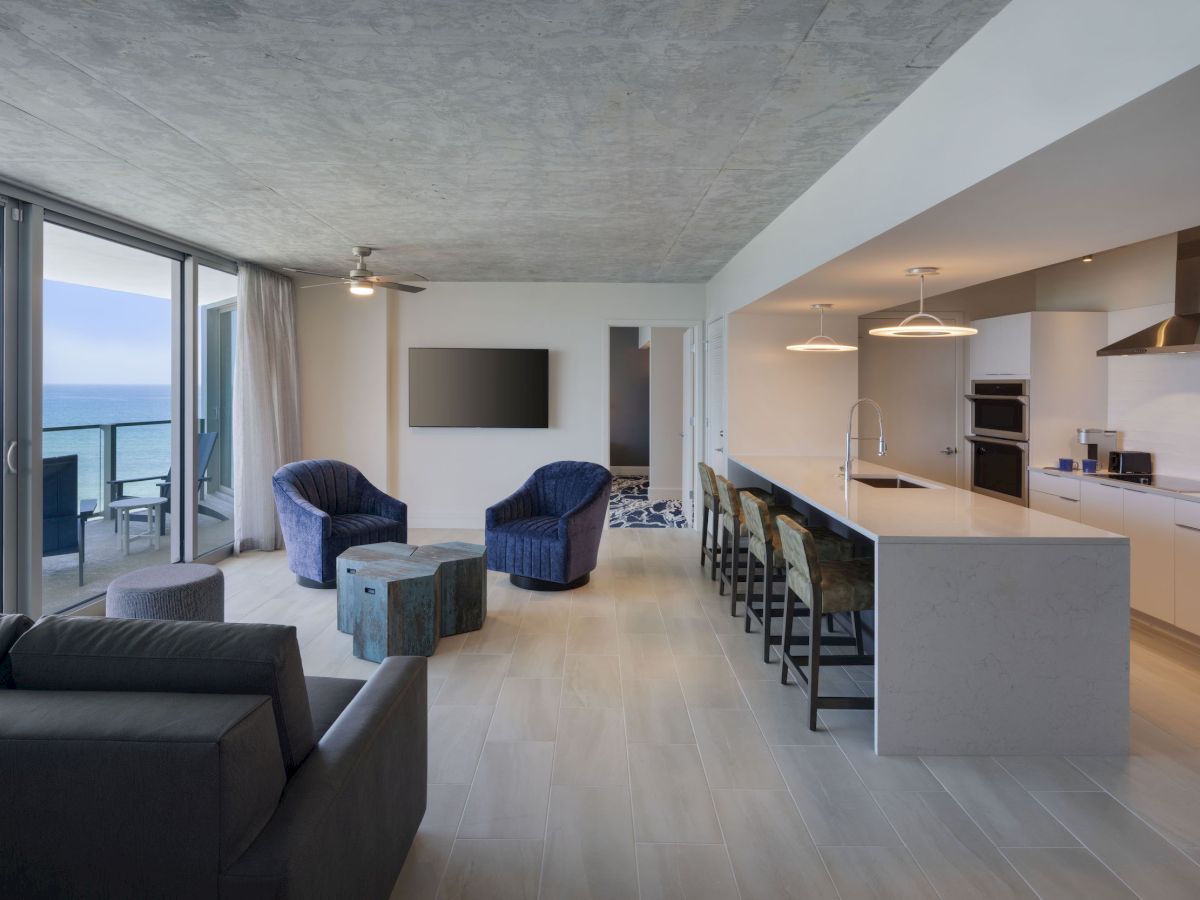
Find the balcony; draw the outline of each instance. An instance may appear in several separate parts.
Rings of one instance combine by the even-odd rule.
[[[153,420],[56,426],[43,428],[43,457],[75,456],[78,467],[77,500],[96,500],[96,512],[85,524],[83,586],[78,584],[78,555],[74,553],[42,558],[44,613],[55,613],[104,594],[110,581],[120,574],[149,565],[169,562],[174,513],[164,515],[164,533],[155,549],[148,540],[133,541],[127,556],[123,551],[110,503],[124,497],[157,497],[170,467],[170,420]],[[227,447],[215,437],[203,481],[197,490],[202,512],[197,518],[197,548],[201,553],[230,544],[233,536],[232,466]],[[145,521],[133,522],[133,530],[145,530]]]

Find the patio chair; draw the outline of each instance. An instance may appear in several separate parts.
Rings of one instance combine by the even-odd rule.
[[[98,501],[94,499],[78,500],[78,455],[71,455],[43,459],[43,529],[42,558],[78,553],[78,585],[83,586],[86,542],[86,522],[95,512]]]
[[[107,483],[112,487],[112,500],[125,498],[124,489],[125,484],[154,481],[159,489],[159,495],[168,501],[161,511],[165,513],[170,512],[170,491],[171,477],[169,469],[165,475],[142,478],[132,478],[111,480]],[[197,488],[198,492],[206,488],[210,478],[207,473],[219,436],[219,432],[203,432],[198,435],[198,457],[200,475],[197,480]],[[197,508],[199,513],[207,515],[220,521],[227,521],[228,517],[224,514],[208,505],[200,503]],[[159,515],[159,534],[165,534],[165,515]],[[134,513],[130,519],[144,520],[144,515]],[[114,532],[118,526],[114,518]]]

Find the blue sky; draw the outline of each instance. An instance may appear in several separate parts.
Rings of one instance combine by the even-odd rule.
[[[169,384],[171,380],[171,300],[54,281],[45,281],[43,286],[44,382],[50,384]]]

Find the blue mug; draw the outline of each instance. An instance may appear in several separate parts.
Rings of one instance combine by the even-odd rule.
[[[1087,474],[1095,474],[1098,470],[1098,461],[1093,459],[1087,459],[1082,461],[1082,471]]]
[[[1068,472],[1073,471],[1076,467],[1075,461],[1070,458],[1060,458],[1058,461],[1058,467],[1060,471]]]

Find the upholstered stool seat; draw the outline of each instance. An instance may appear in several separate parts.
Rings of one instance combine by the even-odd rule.
[[[222,570],[210,565],[189,563],[146,567],[119,576],[110,583],[106,598],[106,613],[107,617],[196,621],[224,621],[224,583]]]
[[[817,712],[820,708],[873,709],[873,698],[860,696],[821,696],[818,690],[821,665],[850,666],[873,665],[873,654],[864,653],[862,613],[874,608],[874,565],[871,559],[828,561],[820,559],[816,542],[810,530],[783,515],[776,521],[786,567],[787,598],[782,639],[781,681],[787,685],[790,671],[808,685],[809,730],[816,730]],[[804,605],[811,630],[807,636],[793,634],[793,617],[796,612],[793,598]],[[853,635],[824,633],[826,623],[832,624],[836,614],[849,615],[853,630]],[[822,654],[822,645],[854,645],[854,653]],[[797,644],[808,651],[802,654],[792,651]]]

